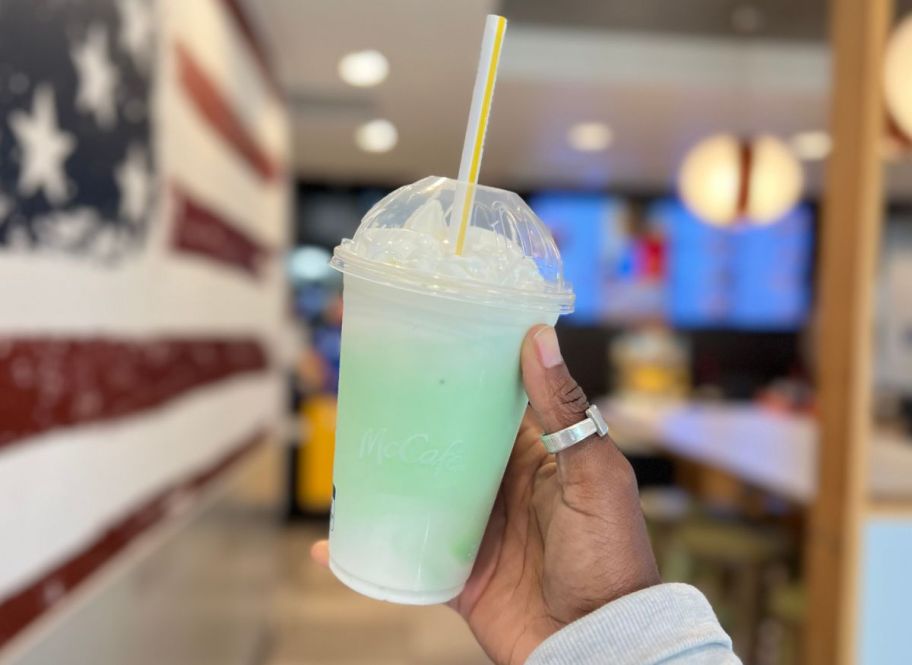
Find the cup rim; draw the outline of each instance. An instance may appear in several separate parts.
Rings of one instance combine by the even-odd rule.
[[[347,247],[353,242],[346,238],[335,249],[329,265],[337,271],[387,286],[417,293],[465,302],[516,310],[557,312],[563,315],[572,312],[575,298],[572,289],[560,290],[553,289],[537,292],[519,288],[494,285],[480,281],[460,279],[415,272],[402,267],[377,262],[358,256]]]

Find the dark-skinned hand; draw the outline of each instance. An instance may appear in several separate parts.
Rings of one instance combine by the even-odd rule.
[[[618,598],[660,582],[640,506],[635,478],[630,465],[609,437],[594,436],[556,455],[548,454],[539,438],[543,432],[554,432],[583,420],[589,402],[563,362],[554,329],[539,325],[528,332],[521,351],[522,376],[530,404],[520,427],[472,574],[462,593],[449,604],[463,616],[476,638],[491,659],[499,665],[520,665],[543,640],[570,623]],[[312,558],[325,566],[329,557],[326,541],[320,541],[313,546]]]

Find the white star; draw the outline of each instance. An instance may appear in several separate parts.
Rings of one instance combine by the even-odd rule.
[[[64,163],[75,148],[75,138],[58,127],[53,89],[47,83],[37,86],[34,94],[31,115],[24,111],[16,111],[10,114],[9,123],[21,149],[22,161],[17,188],[22,196],[31,196],[41,189],[50,203],[59,204],[66,200],[67,192]]]
[[[108,50],[108,36],[104,27],[94,25],[89,29],[85,42],[71,48],[71,54],[78,76],[78,90],[76,98],[76,107],[81,110],[93,114],[97,123],[103,127],[111,127],[115,120],[115,91],[119,78],[119,72],[110,60]]]
[[[143,220],[148,210],[151,188],[150,178],[147,168],[146,154],[142,147],[133,144],[129,147],[126,159],[115,169],[115,176],[121,195],[120,199],[119,214],[131,222],[138,223]]]
[[[122,252],[124,241],[123,231],[119,225],[105,222],[94,208],[81,207],[58,211],[33,219],[33,228],[36,228],[43,248],[78,254],[103,261],[110,261],[117,258]]]
[[[146,69],[149,61],[153,35],[154,25],[152,11],[152,3],[145,0],[118,0],[117,6],[121,24],[120,43],[123,48],[130,53],[137,67],[141,69]]]
[[[85,239],[99,223],[97,213],[93,208],[81,207],[76,209],[62,210],[38,219],[41,230],[40,234],[44,243],[48,246],[66,249],[72,249]]]
[[[110,262],[118,258],[122,251],[122,236],[121,231],[116,227],[110,226],[103,229],[95,238],[93,243],[88,249],[89,254],[96,259],[105,262]]]
[[[32,249],[32,240],[28,232],[25,227],[21,225],[17,225],[8,230],[6,241],[6,249],[14,251],[23,251]]]

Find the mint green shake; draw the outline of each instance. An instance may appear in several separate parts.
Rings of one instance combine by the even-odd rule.
[[[443,602],[459,594],[470,572],[527,402],[520,378],[519,351],[525,332],[536,323],[554,323],[570,290],[558,279],[560,288],[550,291],[533,257],[527,257],[515,239],[519,218],[532,225],[539,249],[550,249],[559,269],[559,257],[545,228],[515,194],[479,187],[475,218],[503,223],[506,209],[484,215],[505,200],[519,211],[511,216],[514,234],[507,243],[496,228],[475,228],[464,257],[451,258],[444,211],[452,198],[454,180],[428,178],[391,195],[367,216],[351,244],[362,242],[364,247],[338,247],[334,263],[345,272],[341,364],[334,472],[334,495],[330,539],[331,570],[345,583],[368,596],[399,602],[422,604]],[[462,275],[451,264],[467,263],[474,274]]]

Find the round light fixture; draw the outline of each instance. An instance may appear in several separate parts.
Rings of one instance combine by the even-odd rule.
[[[885,57],[884,74],[884,83],[886,103],[891,118],[901,132],[907,136],[912,136],[912,89],[909,85],[909,73],[912,68],[912,13],[903,19],[892,33],[888,41]]]
[[[364,50],[350,53],[341,58],[338,64],[338,73],[342,80],[355,87],[371,87],[382,83],[387,77],[389,70],[389,65],[385,56],[377,50]]]
[[[595,152],[607,149],[613,141],[613,133],[609,127],[605,124],[600,122],[580,122],[570,127],[567,133],[567,142],[573,149],[584,152]]]
[[[774,222],[794,207],[801,195],[804,180],[801,166],[786,144],[773,136],[761,135],[745,141],[726,133],[707,138],[695,146],[685,158],[679,177],[679,192],[684,202],[693,213],[708,223],[724,226],[743,220],[761,224]]]
[[[392,149],[398,141],[398,133],[394,124],[385,119],[374,119],[359,126],[356,130],[354,136],[355,144],[362,150],[372,153],[384,153]]]
[[[790,138],[789,145],[796,156],[800,159],[806,161],[817,161],[825,159],[829,154],[832,148],[832,141],[828,133],[823,131],[808,131],[796,134]]]

